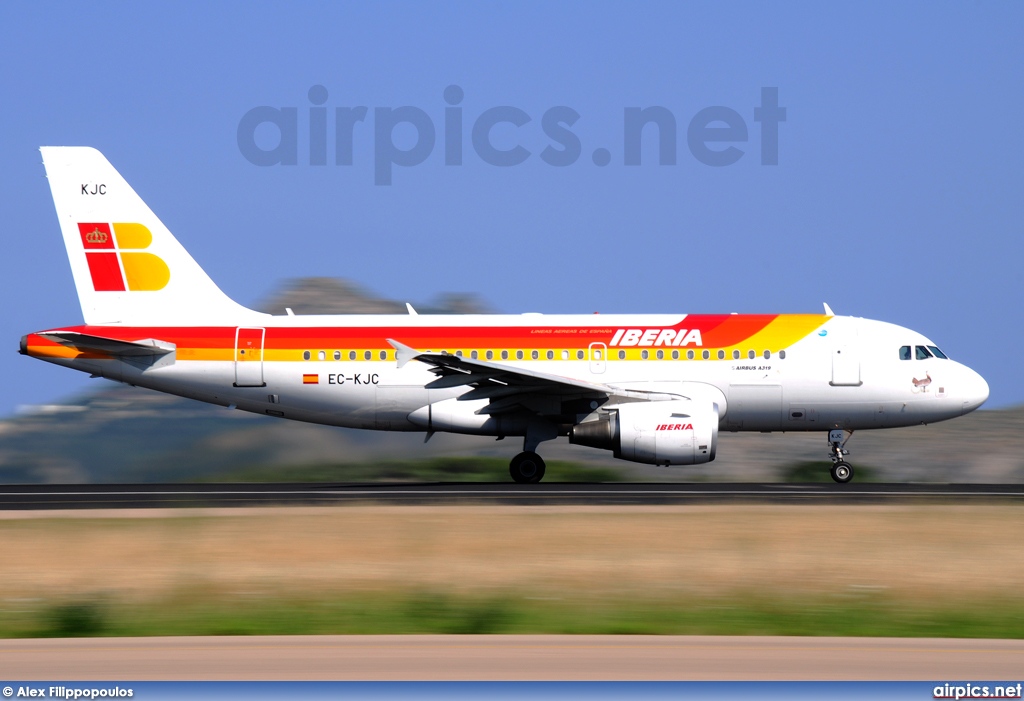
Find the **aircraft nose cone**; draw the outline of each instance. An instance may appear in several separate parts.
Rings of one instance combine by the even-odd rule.
[[[980,407],[989,398],[989,385],[982,376],[973,370],[966,368],[966,376],[964,381],[963,396],[964,396],[962,413],[966,414]]]

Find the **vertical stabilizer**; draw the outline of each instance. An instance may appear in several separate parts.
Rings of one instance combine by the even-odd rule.
[[[93,325],[113,324],[150,325],[244,324],[265,316],[235,303],[223,293],[100,152],[90,147],[41,147],[41,151],[85,321]]]

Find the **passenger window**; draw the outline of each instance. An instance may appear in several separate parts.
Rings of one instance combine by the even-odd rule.
[[[739,350],[734,350],[733,353],[733,359],[739,359],[740,355],[740,354]]]
[[[311,355],[310,351],[307,350],[303,352],[303,359],[307,361],[311,359]]]
[[[943,359],[949,359],[938,347],[934,346],[926,346],[936,357]]]
[[[658,360],[663,360],[664,358],[664,352],[663,350],[659,350],[656,352],[656,356]]]
[[[707,361],[710,357],[710,353],[707,349],[702,352],[702,358]]]
[[[534,361],[535,360],[539,359],[539,351],[535,350],[534,349],[531,353],[531,357]]]
[[[336,350],[333,354],[333,358],[337,361],[341,359],[341,351]]]
[[[372,353],[369,349],[364,352],[364,359],[367,360],[371,360],[372,358]]]
[[[626,356],[626,352],[623,350],[619,350],[618,353],[618,359],[620,360],[624,360]]]
[[[478,356],[478,351],[476,350],[472,350],[470,354],[471,359],[477,360]]]
[[[568,360],[570,359],[570,355],[568,350],[562,350],[561,353],[561,358],[564,360]]]
[[[323,349],[318,352],[318,360],[322,361],[326,360],[326,353]]]
[[[507,350],[502,350],[501,353],[501,359],[503,360],[507,360],[509,356],[509,354]]]
[[[753,359],[757,356],[756,355],[755,351],[751,349],[752,350],[748,350],[748,359]]]
[[[916,346],[916,358],[919,360],[923,360],[933,356],[932,355],[925,346]]]
[[[582,350],[578,350],[577,353],[577,359],[582,360],[584,359],[585,355],[584,351]]]
[[[687,353],[687,359],[691,360],[694,359],[694,351],[692,350],[688,350]]]
[[[779,353],[778,358],[784,360],[786,357],[786,351],[782,349]]]
[[[380,360],[387,360],[388,355],[387,351],[383,350],[379,352],[379,356]]]
[[[672,359],[674,360],[678,360],[679,358],[679,351],[677,350],[673,350],[672,353]]]
[[[485,355],[487,360],[492,360],[493,358],[493,351],[491,350],[487,350]]]
[[[649,351],[645,349],[645,350],[642,351],[641,356],[642,360],[647,360],[649,357]]]
[[[517,350],[516,353],[516,357],[518,360],[522,360],[524,358],[524,354],[522,350]]]
[[[354,350],[350,350],[348,356],[349,360],[355,360],[357,356],[356,351]]]
[[[552,350],[548,350],[546,354],[546,358],[549,360],[553,360],[554,358],[554,351]]]
[[[769,350],[764,350],[763,353],[763,358],[767,360],[770,359],[771,355],[771,351]]]
[[[899,348],[899,354],[900,360],[911,360],[911,346],[906,345]]]
[[[723,350],[719,350],[717,354],[718,359],[721,360],[725,358],[725,351]]]

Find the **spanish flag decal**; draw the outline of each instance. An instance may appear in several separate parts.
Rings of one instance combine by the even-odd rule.
[[[319,374],[303,374],[303,384],[319,384]]]
[[[170,280],[170,272],[164,260],[155,255],[144,251],[152,242],[152,234],[144,225],[135,223],[78,223],[95,291],[156,291],[164,288]]]

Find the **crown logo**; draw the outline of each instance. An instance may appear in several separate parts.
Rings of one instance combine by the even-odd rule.
[[[108,242],[109,235],[105,232],[101,231],[96,227],[92,232],[86,233],[85,238],[86,242],[92,244],[102,244]]]

